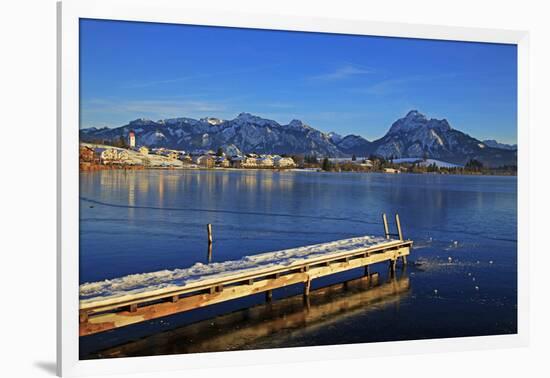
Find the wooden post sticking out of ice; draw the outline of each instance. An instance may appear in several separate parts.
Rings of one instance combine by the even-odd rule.
[[[388,223],[386,214],[384,213],[383,212],[382,216],[384,228],[384,231],[386,239],[388,239],[390,238],[389,231]]]
[[[399,214],[396,213],[395,216],[395,220],[398,233],[399,240],[403,240],[403,238],[401,226],[400,221]]]
[[[212,236],[212,226],[211,224],[207,224],[207,228],[208,244],[208,262],[211,262],[212,258],[212,245],[213,241]]]
[[[212,242],[212,226],[211,224],[207,224],[208,241],[209,244],[212,244],[213,240]]]
[[[400,218],[398,213],[396,213],[395,216],[396,228],[397,226],[399,240],[403,241],[404,240],[401,226],[400,222]],[[402,256],[402,260],[403,266],[407,264],[407,261],[406,256]]]

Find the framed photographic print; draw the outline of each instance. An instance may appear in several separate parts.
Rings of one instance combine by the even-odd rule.
[[[88,1],[59,3],[58,128],[59,194],[58,291],[58,372],[64,376],[198,367],[206,363],[224,366],[265,362],[347,358],[439,350],[462,350],[526,344],[527,332],[527,206],[527,36],[526,32],[377,23],[355,20],[320,19],[184,9],[174,2],[115,1],[105,4]]]

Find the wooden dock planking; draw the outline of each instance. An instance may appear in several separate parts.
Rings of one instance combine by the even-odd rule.
[[[189,283],[180,287],[172,287],[136,294],[89,302],[82,302],[80,306],[80,336],[93,334],[206,306],[263,292],[268,293],[266,298],[270,299],[272,290],[300,283],[305,283],[304,295],[308,296],[311,280],[325,276],[385,261],[395,262],[399,257],[403,258],[409,254],[412,241],[390,240],[387,242],[364,248],[327,254],[295,262],[285,266],[262,268],[216,277]]]
[[[296,262],[292,264],[279,267],[272,267],[259,269],[251,271],[237,272],[233,275],[228,275],[191,282],[181,287],[171,287],[134,294],[90,302],[86,301],[80,303],[80,310],[85,311],[89,314],[110,310],[130,305],[134,303],[140,303],[162,299],[169,296],[178,295],[209,289],[213,286],[217,286],[221,284],[228,285],[276,274],[277,273],[287,273],[294,270],[302,270],[307,271],[313,265],[325,264],[349,256],[352,258],[358,255],[368,256],[386,251],[396,250],[401,247],[410,247],[413,241],[405,241],[393,240],[388,242],[365,248],[349,251],[335,253],[324,255],[309,259],[305,262]],[[387,258],[380,261],[389,260]]]

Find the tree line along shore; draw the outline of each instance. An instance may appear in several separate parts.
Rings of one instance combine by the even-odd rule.
[[[326,172],[379,172],[391,174],[410,173],[491,175],[517,175],[517,166],[488,167],[476,159],[471,159],[463,166],[426,158],[388,159],[378,156],[359,157],[353,156],[345,158],[334,158],[303,154],[258,154],[252,153],[241,155],[227,156],[221,147],[216,151],[199,151],[191,153],[163,148],[150,148],[142,146],[138,148],[123,147],[85,143],[81,143],[79,153],[80,169],[84,171],[93,170],[126,169],[132,170],[153,169],[273,169],[277,170],[298,169]]]

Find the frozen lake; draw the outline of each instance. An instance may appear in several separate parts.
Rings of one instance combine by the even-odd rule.
[[[198,262],[207,263],[206,223],[213,224],[213,261],[224,261],[258,253],[366,235],[382,236],[381,212],[389,213],[393,229],[393,213],[399,212],[405,237],[414,240],[415,244],[405,276],[409,287],[405,295],[400,295],[385,304],[359,306],[360,310],[346,316],[331,315],[330,327],[312,327],[305,324],[249,341],[246,345],[225,341],[214,344],[203,342],[201,348],[190,348],[193,342],[172,335],[163,339],[170,347],[163,348],[157,336],[154,349],[149,344],[133,349],[132,355],[293,346],[512,333],[516,333],[517,269],[517,177],[477,176],[414,175],[254,171],[198,171],[154,170],[132,171],[113,170],[81,173],[80,283],[119,277],[128,274],[188,267]],[[91,352],[189,323],[195,322],[244,307],[262,303],[262,296],[218,305],[196,312],[87,338],[81,340],[81,356],[85,357]],[[219,332],[246,326],[252,321],[243,320],[235,324],[226,322]],[[359,276],[358,272],[349,272],[337,278],[349,279]],[[375,268],[385,281],[387,265]],[[342,304],[350,293],[343,292],[338,297]],[[257,322],[269,321],[264,314]],[[295,294],[289,287],[287,295]]]

